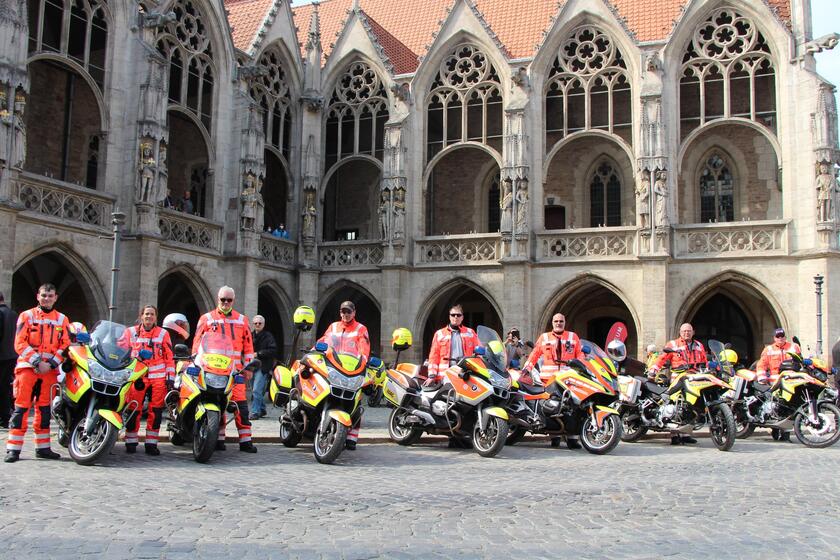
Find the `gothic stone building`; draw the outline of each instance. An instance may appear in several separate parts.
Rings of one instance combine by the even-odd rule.
[[[809,0],[330,0],[294,8],[285,0],[3,0],[0,4],[0,287],[19,310],[30,305],[37,285],[48,280],[58,285],[61,309],[87,324],[107,315],[110,285],[112,212],[126,214],[116,318],[129,322],[147,301],[192,318],[213,305],[217,287],[232,284],[243,313],[262,313],[288,347],[291,341],[290,313],[297,304],[313,305],[321,328],[337,317],[338,301],[354,300],[376,348],[386,354],[391,330],[407,325],[417,337],[413,358],[417,359],[452,302],[463,303],[469,325],[517,326],[530,338],[546,328],[554,311],[562,311],[579,334],[600,342],[614,320],[628,324],[630,352],[670,339],[682,321],[693,321],[701,338],[729,339],[746,359],[753,359],[778,324],[814,345],[817,336],[814,276],[825,277],[823,333],[837,336],[840,317],[829,304],[840,289],[836,201],[837,116],[832,86],[816,75],[813,54],[836,44],[836,37],[812,38]],[[169,207],[190,192],[192,214]],[[291,234],[290,240],[264,233],[282,222]]]

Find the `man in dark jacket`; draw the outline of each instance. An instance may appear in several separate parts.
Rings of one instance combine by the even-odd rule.
[[[13,404],[12,385],[14,377],[14,369],[17,358],[17,354],[14,349],[14,343],[17,314],[6,305],[4,295],[0,292],[0,427],[8,428]]]
[[[254,349],[256,356],[261,362],[261,368],[254,373],[253,381],[251,411],[249,418],[253,420],[267,415],[264,401],[271,374],[274,368],[274,361],[277,355],[277,346],[273,335],[265,329],[265,318],[260,315],[255,315],[252,320],[254,328],[253,335]]]

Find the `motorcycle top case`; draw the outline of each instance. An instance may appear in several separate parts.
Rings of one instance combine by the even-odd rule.
[[[398,406],[402,405],[412,393],[420,388],[419,384],[412,374],[415,370],[409,373],[406,368],[400,368],[404,365],[400,363],[396,370],[392,369],[387,371],[387,377],[383,386],[383,396],[390,402]]]
[[[275,406],[283,406],[288,402],[291,389],[293,385],[293,374],[289,369],[279,364],[273,371],[269,389],[269,395]]]

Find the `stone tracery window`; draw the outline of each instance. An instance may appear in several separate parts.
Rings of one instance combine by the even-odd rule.
[[[729,164],[722,154],[715,151],[706,161],[703,169],[700,174],[699,183],[700,198],[701,222],[725,222],[734,220],[734,181]]]
[[[374,69],[362,61],[358,61],[349,65],[334,87],[326,113],[326,169],[346,157],[358,154],[367,154],[382,160],[384,143],[384,127],[389,117],[387,94],[383,83]]]
[[[712,120],[723,118],[740,117],[761,123],[776,132],[776,107],[775,72],[768,43],[752,21],[731,8],[721,8],[696,27],[684,55],[680,91],[681,138],[685,138],[691,131]]]
[[[102,90],[104,84],[108,25],[108,19],[105,0],[28,0],[28,20],[29,26],[28,51],[30,55],[42,52],[49,52],[61,54],[74,61],[84,68]]]
[[[169,66],[169,75],[168,94],[170,102],[184,107],[200,119],[207,131],[211,129],[215,72],[212,48],[203,15],[193,0],[179,0],[170,8],[176,15],[175,20],[166,24],[165,28],[159,32],[157,39],[157,49],[167,59]]]
[[[454,49],[440,64],[438,74],[432,85],[427,108],[427,161],[449,145],[461,142],[473,141],[488,145],[501,152],[503,128],[503,99],[499,76],[489,59],[476,45],[462,44]]]
[[[289,157],[291,130],[292,126],[290,89],[281,55],[277,49],[271,48],[262,53],[257,62],[257,66],[265,70],[265,74],[255,81],[250,90],[251,97],[258,102],[263,110],[263,126],[265,134],[265,142],[267,146],[272,146],[282,153],[288,163]]]
[[[621,226],[621,180],[618,172],[609,161],[604,160],[596,166],[590,182],[590,227],[615,226]]]
[[[611,37],[595,26],[585,25],[575,29],[561,46],[550,70],[545,92],[546,136],[548,148],[568,134],[583,130],[599,129],[618,134],[630,142],[632,138],[631,88],[623,55]]]

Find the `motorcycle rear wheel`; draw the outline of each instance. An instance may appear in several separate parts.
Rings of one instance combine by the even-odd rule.
[[[388,427],[389,437],[396,443],[403,446],[409,446],[419,441],[423,433],[422,429],[415,427],[408,427],[403,424],[404,418],[411,414],[408,410],[400,408],[394,408],[389,416]]]
[[[527,433],[527,429],[521,426],[517,426],[510,429],[506,440],[506,444],[511,446],[515,445],[523,440]]]
[[[296,430],[294,428],[290,421],[283,421],[282,415],[280,419],[280,438],[281,442],[285,447],[292,448],[296,447],[300,442],[302,438],[302,434]]]
[[[487,425],[485,430],[481,430],[480,425],[477,421],[473,430],[473,445],[477,453],[483,457],[494,457],[504,446],[508,435],[509,425],[507,421],[501,418],[494,416],[489,416],[487,420]]]
[[[589,453],[601,455],[607,454],[614,449],[622,438],[622,423],[617,415],[611,414],[604,419],[604,425],[600,433],[596,424],[594,424],[590,415],[586,417],[581,428],[580,441],[583,446]]]
[[[195,461],[199,463],[205,463],[209,461],[212,456],[215,449],[220,427],[220,413],[213,410],[207,410],[204,415],[195,423],[193,439],[193,453]]]
[[[828,437],[825,439],[817,440],[811,437],[813,433],[813,429],[806,415],[799,413],[794,420],[794,431],[797,437],[805,446],[813,448],[825,448],[830,446],[837,442],[840,437],[840,408],[829,402],[823,402],[818,404],[818,415],[820,419],[820,426],[815,429],[822,430],[827,430]],[[833,424],[833,433],[831,432],[832,428],[831,424]]]
[[[108,454],[113,447],[117,439],[118,431],[115,426],[101,417],[96,417],[94,429],[89,437],[86,433],[85,419],[80,420],[73,425],[69,438],[68,449],[70,456],[78,465],[91,465],[103,456]]]
[[[711,411],[712,422],[709,428],[710,432],[710,438],[717,448],[722,451],[729,451],[734,444],[736,437],[736,429],[734,417],[732,412],[728,405],[724,404],[720,404],[713,407]]]
[[[326,431],[322,433],[319,428],[315,433],[313,450],[316,459],[319,463],[326,464],[330,464],[334,462],[344,449],[348,431],[348,427],[334,419],[330,419]]]
[[[646,434],[648,430],[647,426],[643,425],[640,418],[636,418],[631,420],[628,418],[631,416],[628,412],[622,415],[622,430],[621,441],[630,443],[637,441]]]

